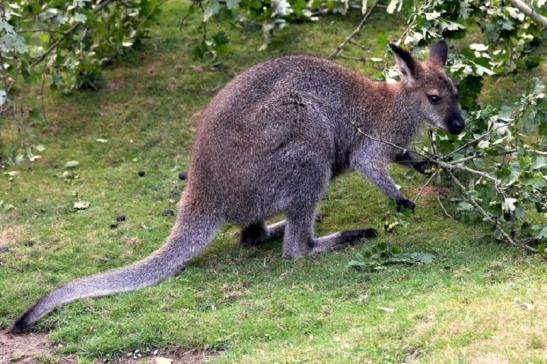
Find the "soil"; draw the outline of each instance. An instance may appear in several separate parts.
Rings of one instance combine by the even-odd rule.
[[[413,188],[411,190],[413,194],[419,193],[421,190],[421,196],[430,197],[440,196],[441,197],[450,197],[454,195],[454,194],[451,189],[445,187],[427,186],[426,187],[422,189],[421,187]]]
[[[78,360],[73,356],[61,356],[55,353],[53,348],[46,338],[46,334],[40,333],[30,333],[22,335],[12,335],[4,332],[0,332],[0,364],[7,364],[12,363],[19,364],[39,364],[44,363],[67,364],[76,364]],[[164,363],[168,363],[170,359],[172,364],[194,364],[205,363],[219,354],[209,351],[168,350],[164,352],[156,352],[157,355],[144,356],[138,359],[130,358],[122,358],[115,361],[109,361],[109,363],[132,364],[138,364],[145,363],[149,364]],[[96,364],[104,363],[98,359],[93,362]],[[169,359],[163,361],[160,359]]]

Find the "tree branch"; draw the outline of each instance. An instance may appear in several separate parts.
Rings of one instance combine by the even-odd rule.
[[[460,188],[471,205],[483,216],[485,220],[494,225],[496,229],[500,232],[506,241],[510,244],[516,247],[523,248],[532,252],[536,252],[538,250],[524,243],[520,244],[515,241],[498,223],[497,221],[476,202],[472,196],[470,196],[465,187],[458,178],[456,178],[452,172],[448,171],[454,183]]]
[[[511,4],[518,9],[527,16],[537,23],[543,26],[543,27],[547,27],[547,18],[542,15],[538,13],[530,6],[525,2],[520,0],[510,0]]]
[[[494,225],[508,243],[514,246],[525,249],[532,252],[536,252],[538,250],[524,243],[516,242],[498,223],[493,217],[480,206],[467,191],[465,187],[457,177],[453,173],[454,170],[461,170],[478,176],[493,181],[499,193],[498,186],[500,181],[487,173],[470,168],[461,163],[469,158],[465,158],[451,162],[445,162],[440,159],[434,158],[437,156],[430,156],[420,152],[403,147],[391,142],[376,138],[362,131],[355,123],[351,122],[356,128],[357,132],[372,140],[384,143],[404,152],[411,152],[423,157],[446,170],[454,182],[462,191],[466,199],[474,206],[475,210],[483,216],[485,220]],[[440,198],[438,200],[444,212],[447,216],[452,217],[446,210],[440,201]],[[426,182],[422,189],[429,184],[433,176],[431,176]],[[420,191],[416,197],[417,200],[421,191]]]
[[[61,36],[42,54],[33,61],[30,66],[33,67],[40,63],[59,46],[60,43],[73,32],[80,27],[81,23],[74,23],[70,28],[63,32]],[[94,13],[98,13],[114,0],[105,0],[96,7],[93,11]]]
[[[337,57],[342,52],[344,47],[358,34],[359,34],[370,15],[375,7],[377,3],[374,3],[367,11],[358,25],[344,40],[344,41],[339,44],[334,51],[329,54],[327,58],[329,59],[333,59]]]
[[[435,196],[438,203],[446,216],[450,218],[451,219],[455,219],[453,218],[455,217],[448,213],[443,204],[439,196],[439,194],[436,194]]]
[[[435,156],[427,155],[418,151],[410,149],[403,147],[391,142],[374,137],[362,131],[359,126],[352,122],[349,122],[356,127],[357,132],[372,140],[380,142],[391,146],[395,148],[404,152],[408,152],[409,151],[416,154],[441,167],[449,171],[454,170],[462,170],[470,173],[490,180],[494,182],[497,186],[500,181],[496,178],[492,176],[487,173],[476,170],[466,166],[460,160],[453,162],[445,162]]]

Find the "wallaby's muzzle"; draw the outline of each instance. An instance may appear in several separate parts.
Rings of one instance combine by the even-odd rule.
[[[450,118],[446,121],[447,128],[450,133],[456,135],[460,133],[464,130],[465,126],[465,122],[460,112],[456,111],[452,113]]]

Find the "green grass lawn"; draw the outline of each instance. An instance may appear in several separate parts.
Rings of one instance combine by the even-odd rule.
[[[293,261],[282,260],[279,240],[259,248],[239,247],[237,227],[225,226],[208,249],[181,274],[155,287],[106,298],[82,300],[57,310],[36,326],[55,344],[59,355],[73,354],[82,361],[113,358],[139,350],[177,348],[219,351],[212,361],[223,363],[319,362],[327,363],[420,361],[426,363],[547,363],[547,271],[545,261],[494,241],[489,227],[479,222],[455,221],[446,217],[433,197],[423,196],[409,224],[392,234],[382,233],[377,240],[338,251]],[[0,328],[4,329],[34,301],[49,290],[75,278],[127,264],[144,257],[161,245],[174,219],[163,211],[174,208],[184,184],[176,175],[186,167],[199,112],[219,89],[239,72],[260,61],[283,54],[304,53],[326,56],[359,22],[357,14],[350,21],[335,17],[324,18],[317,24],[292,25],[276,37],[268,51],[257,52],[262,40],[259,31],[225,29],[232,37],[232,50],[222,58],[223,66],[218,72],[200,68],[188,53],[200,35],[194,31],[198,13],[179,28],[188,3],[170,1],[142,50],[133,53],[105,73],[109,86],[98,92],[81,92],[68,96],[47,94],[47,120],[32,126],[33,141],[46,147],[35,164],[7,168],[21,173],[10,182],[8,176],[0,175],[0,199],[15,206],[14,210],[0,214],[0,244],[8,244],[9,252],[0,254]],[[320,210],[322,221],[317,225],[318,234],[363,227],[374,227],[381,231],[385,217],[395,212],[384,196],[354,172],[339,179],[329,187]],[[384,241],[406,252],[430,252],[436,257],[430,265],[391,265],[374,273],[354,270],[347,265],[360,253]],[[376,9],[359,39],[375,57],[382,57],[388,41],[400,34],[404,23]],[[499,103],[528,84],[523,77],[516,86],[511,81],[490,82],[484,97]],[[424,178],[394,167],[393,174],[408,196],[413,197]],[[374,77],[379,71],[373,65],[347,62],[348,66]],[[70,172],[78,177],[70,181],[62,177],[66,161],[78,160],[80,164]],[[72,204],[79,200],[90,202],[89,209],[76,213]],[[127,218],[114,229],[110,226],[121,213]],[[511,93],[499,92],[499,85],[510,85]]]

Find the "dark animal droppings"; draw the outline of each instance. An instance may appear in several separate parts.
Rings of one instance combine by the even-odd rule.
[[[139,171],[138,174],[139,177],[141,177],[145,176],[145,172],[143,171]]]
[[[113,229],[117,228],[118,226],[118,224],[116,223],[112,223],[111,225],[110,223],[110,228]]]
[[[182,180],[186,180],[187,178],[187,172],[180,172],[178,175],[179,179]]]
[[[163,216],[168,216],[173,217],[175,216],[175,212],[171,209],[165,209],[163,213]]]
[[[123,215],[121,214],[117,216],[116,219],[117,222],[122,222],[126,220],[126,217]]]

